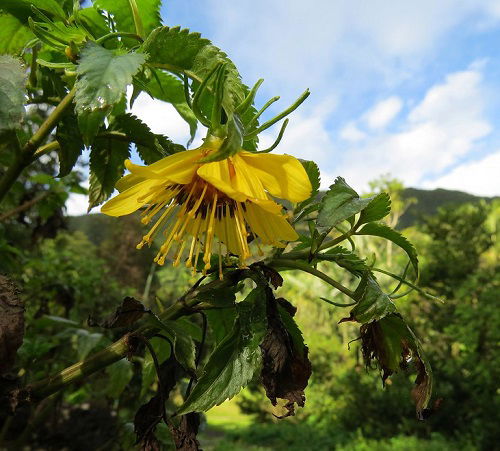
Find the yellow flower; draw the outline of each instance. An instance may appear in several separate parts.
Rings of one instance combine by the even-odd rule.
[[[183,255],[187,255],[186,266],[196,268],[199,254],[203,252],[204,271],[210,269],[210,261],[213,251],[219,254],[219,271],[221,276],[222,253],[238,255],[241,267],[251,255],[249,240],[279,247],[284,247],[283,241],[297,240],[297,234],[282,212],[282,206],[270,199],[270,195],[294,202],[303,201],[309,197],[312,189],[309,179],[301,163],[293,156],[254,153],[242,151],[221,161],[202,163],[198,161],[219,148],[221,140],[211,137],[199,148],[178,153],[167,157],[146,167],[135,165],[128,160],[124,163],[131,173],[120,179],[116,186],[120,193],[104,205],[100,211],[111,216],[120,216],[129,214],[144,206],[142,222],[147,225],[156,217],[156,221],[137,247],[141,248],[145,244],[150,245],[157,233],[163,230],[165,240],[155,259],[161,266],[170,254],[175,267],[180,264]]]

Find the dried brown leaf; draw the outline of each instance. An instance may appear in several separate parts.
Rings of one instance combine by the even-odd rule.
[[[17,288],[8,277],[0,274],[0,374],[4,374],[10,370],[14,364],[17,350],[23,343],[24,331],[24,303],[20,298]]]
[[[304,392],[311,374],[311,364],[308,358],[308,348],[299,340],[293,338],[292,333],[299,334],[300,332],[289,330],[282,320],[278,307],[278,303],[269,289],[267,295],[267,317],[268,323],[267,332],[261,345],[263,364],[261,377],[267,396],[275,407],[278,398],[288,400],[285,406],[287,413],[282,418],[295,414],[295,403],[302,408],[305,403],[305,396]],[[287,303],[282,314],[289,314],[291,304]],[[284,300],[280,300],[280,305],[284,304]]]

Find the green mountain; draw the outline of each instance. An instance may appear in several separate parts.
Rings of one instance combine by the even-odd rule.
[[[405,228],[421,222],[424,217],[434,215],[437,211],[439,207],[446,205],[459,205],[467,203],[474,203],[482,201],[489,202],[493,201],[497,197],[480,197],[464,192],[444,189],[426,190],[411,188],[406,188],[401,196],[405,199],[409,199],[413,198],[417,201],[411,204],[405,213],[401,217],[399,221],[398,228]]]
[[[427,190],[412,188],[406,188],[401,196],[406,199],[414,199],[417,201],[411,204],[407,210],[401,217],[398,226],[400,229],[408,227],[421,222],[424,217],[435,214],[440,206],[451,204],[458,205],[471,202],[479,202],[483,200],[490,203],[495,197],[480,197],[463,192],[443,189]],[[98,244],[107,237],[109,230],[117,225],[118,219],[99,214],[86,215],[69,217],[68,220],[69,229],[73,231],[80,230],[84,232],[93,243]]]

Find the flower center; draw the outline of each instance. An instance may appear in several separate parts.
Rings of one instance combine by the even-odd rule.
[[[246,207],[244,202],[238,202],[230,198],[212,185],[197,176],[191,183],[184,185],[171,185],[155,194],[150,204],[142,214],[142,223],[147,224],[163,210],[153,226],[136,247],[140,248],[145,244],[151,245],[158,232],[162,229],[165,240],[154,260],[159,264],[163,265],[168,255],[172,254],[174,266],[178,266],[185,252],[187,253],[186,266],[192,267],[194,273],[198,265],[199,256],[203,253],[204,273],[211,268],[211,259],[216,237],[218,241],[219,273],[222,278],[222,254],[236,253],[239,257],[241,266],[245,266],[245,261],[251,254],[247,239],[248,235],[245,218]],[[190,246],[188,251],[185,246]]]

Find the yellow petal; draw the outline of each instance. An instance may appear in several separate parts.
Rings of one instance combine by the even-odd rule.
[[[294,202],[299,202],[308,198],[311,194],[312,188],[308,175],[300,162],[295,157],[287,155],[265,154],[261,154],[242,151],[238,154],[247,164],[259,179],[266,190],[274,196]]]
[[[138,183],[125,190],[104,204],[101,208],[101,212],[110,216],[121,216],[129,214],[135,211],[150,200],[147,195],[152,193],[153,188],[163,185],[163,183],[156,179],[151,180],[146,180]]]
[[[228,159],[224,160],[203,164],[202,164],[197,171],[198,176],[199,176],[206,181],[228,196],[237,201],[242,202],[248,199],[246,195],[236,190],[231,179],[231,176]]]
[[[118,180],[115,186],[115,187],[120,193],[140,182],[144,181],[145,179],[144,177],[140,177],[133,174],[127,174]]]
[[[126,160],[125,164],[128,170],[134,175],[144,179],[157,178],[174,183],[185,184],[189,183],[192,179],[197,169],[196,161],[202,157],[202,150],[198,149],[194,149],[177,153],[164,158],[148,166],[142,166],[134,164],[130,160]]]
[[[258,205],[250,202],[245,204],[246,209],[245,214],[245,219],[248,223],[252,231],[257,234],[264,244],[270,244],[276,246],[283,246],[281,241],[293,241],[299,238],[297,234],[286,218],[286,217],[281,214],[276,214],[265,210]]]
[[[253,168],[250,166],[236,154],[232,157],[220,161],[204,164],[198,169],[197,174],[202,178],[233,199],[242,202],[248,199],[267,199],[268,197],[260,180],[253,172]]]

